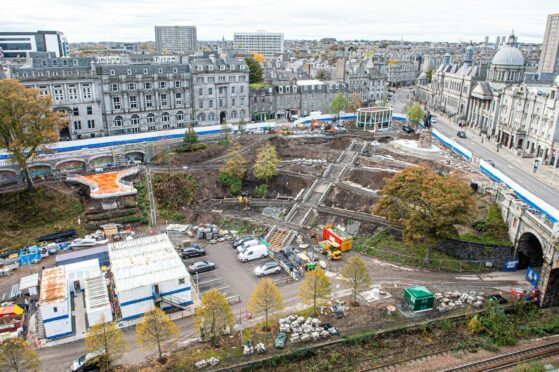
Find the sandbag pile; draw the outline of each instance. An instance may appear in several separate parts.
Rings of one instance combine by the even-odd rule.
[[[454,310],[458,308],[461,308],[467,305],[473,306],[475,308],[481,308],[485,300],[485,294],[481,292],[472,291],[463,293],[458,291],[450,291],[452,292],[435,293],[435,301],[439,304],[435,308],[440,312],[444,312]]]
[[[204,360],[199,361],[195,363],[195,367],[198,369],[201,369],[209,366],[213,366],[217,365],[220,361],[220,360],[214,357],[211,357],[211,358]]]
[[[337,334],[337,330],[333,327],[328,328],[320,326],[320,319],[311,317],[306,318],[301,316],[292,315],[290,316],[279,320],[280,332],[284,332],[291,335],[290,338],[291,343],[315,341],[328,338],[332,335]]]
[[[259,343],[253,347],[252,345],[248,344],[243,347],[243,355],[247,356],[255,353],[260,354],[265,353],[267,350],[264,344],[263,343]]]

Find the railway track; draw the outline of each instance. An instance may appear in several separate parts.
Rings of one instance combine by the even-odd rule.
[[[554,355],[559,354],[559,340],[543,345],[534,347],[506,354],[487,359],[466,364],[453,368],[446,369],[442,372],[470,372],[493,371],[497,371],[512,367],[516,365],[520,362],[534,360]]]

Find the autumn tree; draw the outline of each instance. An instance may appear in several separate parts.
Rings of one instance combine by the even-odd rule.
[[[352,256],[343,267],[341,274],[343,278],[347,280],[348,287],[352,289],[352,298],[354,303],[357,303],[357,296],[358,292],[364,291],[370,287],[371,281],[369,273],[366,266],[362,259],[358,256]]]
[[[219,180],[223,185],[228,186],[233,194],[237,194],[241,191],[242,181],[246,173],[247,169],[246,167],[247,161],[242,153],[240,144],[238,142],[234,142],[229,148],[226,158],[224,161],[224,165],[220,170]]]
[[[100,361],[104,370],[109,370],[112,363],[122,355],[127,349],[127,344],[122,330],[117,327],[116,323],[112,322],[105,322],[104,316],[102,316],[98,323],[89,328],[85,338],[85,346],[88,352],[99,353],[103,355]]]
[[[245,61],[249,69],[249,84],[253,84],[262,82],[263,80],[263,70],[261,65],[256,59],[252,58],[246,58]]]
[[[50,96],[41,96],[37,90],[26,87],[16,80],[9,79],[0,81],[0,149],[6,150],[21,169],[24,176],[28,189],[32,189],[33,183],[29,170],[29,162],[36,157],[43,151],[47,151],[46,144],[57,141],[59,137],[59,129],[68,124],[63,113],[53,112],[51,107],[52,103]]]
[[[432,78],[434,70],[433,68],[429,68],[426,72],[426,75],[429,83],[433,82],[432,81]]]
[[[354,93],[351,98],[348,109],[351,112],[356,112],[356,110],[362,107],[363,107],[363,103],[362,99],[360,95],[356,93]]]
[[[202,295],[200,305],[196,310],[195,325],[198,332],[209,338],[213,345],[217,345],[226,328],[232,328],[234,325],[234,316],[230,306],[227,300],[221,292],[214,288]]]
[[[136,327],[136,338],[138,343],[143,347],[148,350],[156,347],[160,358],[162,357],[162,346],[171,339],[178,337],[179,331],[174,322],[159,308],[155,308],[147,313],[146,312],[141,321]]]
[[[348,110],[349,104],[348,100],[343,93],[340,92],[334,97],[330,103],[328,110],[328,113],[339,117],[340,112]]]
[[[0,370],[3,371],[16,371],[14,372],[38,371],[40,367],[40,361],[37,353],[23,338],[12,338],[4,341],[0,344]]]
[[[415,102],[415,103],[408,105],[405,106],[404,109],[405,114],[408,116],[408,120],[413,123],[417,126],[419,122],[419,121],[423,119],[425,114],[418,102]]]
[[[259,53],[255,52],[254,52],[251,54],[253,59],[258,62],[263,62],[265,60],[265,56]]]
[[[299,296],[304,303],[312,305],[313,309],[316,314],[317,306],[321,305],[328,300],[331,294],[331,284],[324,271],[319,266],[315,270],[307,271],[301,284],[299,290]]]
[[[264,312],[265,314],[265,324],[264,329],[269,331],[268,320],[268,316],[271,311],[281,311],[284,307],[283,299],[280,291],[270,278],[265,278],[260,280],[252,293],[248,303],[248,310],[253,313]]]
[[[266,182],[278,174],[277,167],[279,163],[279,158],[277,154],[276,148],[271,142],[266,142],[260,146],[258,150],[256,160],[253,169],[254,176],[260,181]]]
[[[387,218],[389,222],[403,226],[403,237],[406,242],[416,244],[428,244],[429,248],[426,259],[428,265],[432,245],[438,241],[456,234],[455,225],[469,223],[476,210],[476,200],[468,184],[455,175],[439,175],[432,169],[421,166],[412,166],[398,173],[388,181],[381,191],[381,198],[374,208],[373,213]]]

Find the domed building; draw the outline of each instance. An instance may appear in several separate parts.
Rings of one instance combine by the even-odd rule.
[[[488,80],[493,82],[510,83],[520,83],[523,81],[525,68],[524,62],[524,58],[521,52],[517,47],[517,40],[515,35],[511,34],[508,39],[507,43],[500,48],[493,58],[488,73]]]

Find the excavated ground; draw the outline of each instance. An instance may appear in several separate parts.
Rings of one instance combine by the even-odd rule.
[[[364,187],[372,190],[379,191],[383,188],[387,180],[393,177],[397,173],[393,172],[384,170],[371,170],[360,168],[354,168],[348,172],[350,173],[343,179],[356,183]]]
[[[334,186],[330,190],[328,194],[322,202],[326,206],[339,208],[367,213],[371,213],[371,210],[374,205],[379,200],[379,196],[372,194],[370,197],[363,194],[357,193]]]

